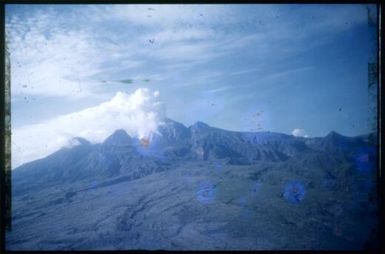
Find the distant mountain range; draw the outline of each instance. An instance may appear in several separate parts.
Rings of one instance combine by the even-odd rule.
[[[74,138],[71,142],[73,146],[69,148],[64,147],[58,151],[44,158],[20,166],[13,171],[14,184],[22,183],[19,191],[30,186],[40,186],[44,184],[52,184],[65,181],[71,182],[88,178],[102,178],[120,175],[129,175],[134,178],[170,168],[173,162],[189,160],[206,160],[224,159],[228,164],[237,165],[250,165],[259,161],[276,162],[282,162],[299,155],[303,157],[316,152],[323,155],[332,154],[342,154],[346,156],[353,156],[366,148],[373,153],[374,149],[370,144],[369,140],[375,140],[372,134],[365,136],[353,137],[345,137],[333,131],[323,138],[305,138],[270,132],[243,132],[229,131],[212,127],[202,122],[198,122],[187,128],[182,124],[166,118],[165,123],[159,127],[159,134],[154,134],[147,140],[141,140],[129,136],[123,129],[117,130],[101,144],[93,144],[82,138]],[[26,181],[32,183],[27,185]]]
[[[198,122],[189,127],[170,119],[165,119],[165,124],[159,126],[158,131],[147,139],[139,139],[128,135],[123,129],[117,130],[102,143],[94,145],[82,138],[73,138],[71,147],[64,147],[45,158],[30,162],[20,166],[12,171],[12,187],[16,218],[28,215],[28,200],[44,190],[49,190],[55,194],[58,187],[64,191],[45,199],[48,203],[34,206],[43,219],[45,214],[49,214],[47,208],[65,204],[70,207],[73,199],[80,198],[80,193],[94,193],[98,190],[115,186],[126,186],[130,182],[147,181],[152,174],[160,182],[169,182],[169,187],[163,187],[170,197],[176,198],[178,194],[173,194],[173,188],[179,185],[182,177],[176,177],[183,172],[188,175],[195,174],[192,181],[196,186],[200,186],[197,179],[201,177],[217,181],[227,179],[246,186],[256,181],[263,185],[276,186],[264,195],[273,199],[285,199],[287,195],[279,194],[288,179],[300,178],[306,188],[314,189],[321,200],[316,201],[322,203],[322,195],[330,195],[324,202],[334,202],[342,207],[344,202],[342,196],[333,199],[332,195],[352,194],[361,196],[355,200],[362,205],[371,204],[365,213],[377,211],[373,199],[375,195],[375,172],[377,157],[376,134],[372,134],[355,137],[345,137],[333,131],[323,138],[306,138],[270,132],[237,132],[212,127],[202,122]],[[153,248],[148,237],[144,228],[139,235],[148,239],[144,242],[136,241],[121,246],[111,242],[115,232],[110,232],[110,239],[107,245],[114,249],[135,248]],[[271,243],[249,243],[245,240],[243,244],[239,242],[233,243],[241,249],[256,248],[263,245],[262,249],[293,248],[291,244]],[[349,248],[349,242],[340,242],[332,237],[332,231],[324,238],[335,241],[328,248],[327,241],[322,244],[307,242],[304,246],[323,249],[338,248]],[[22,248],[17,239],[23,238],[23,223],[16,223],[16,231],[11,234],[8,245],[15,249]],[[208,248],[212,249],[214,245],[195,243],[190,246],[181,239],[174,249]],[[373,236],[369,240],[369,233],[364,233],[357,237],[353,249],[362,248],[364,243],[371,245]],[[146,190],[153,195],[161,188],[155,182],[150,185],[137,186],[140,192]],[[324,215],[332,221],[333,213],[322,215],[322,205],[318,208],[308,206],[320,220]],[[118,221],[116,232],[129,231],[133,228],[126,229],[126,222]],[[66,245],[62,248],[59,243],[43,247],[50,249],[65,249],[76,245]],[[212,175],[212,168],[218,168],[227,173],[223,175]],[[233,209],[229,207],[218,210],[217,216],[221,216]],[[24,241],[25,246],[31,246],[36,240]],[[74,249],[93,246],[85,244],[70,248]],[[272,206],[266,205],[250,211],[254,213],[260,209]],[[346,216],[351,219],[358,215],[352,207],[354,215]],[[140,207],[143,200],[139,200],[134,205]],[[219,243],[220,249],[229,249],[224,245]],[[374,216],[371,221],[364,225],[373,225]],[[165,242],[160,248],[168,248]],[[185,222],[177,221],[178,225]],[[277,192],[277,196],[270,196]],[[175,202],[167,201],[171,205]],[[349,203],[349,207],[355,206]]]

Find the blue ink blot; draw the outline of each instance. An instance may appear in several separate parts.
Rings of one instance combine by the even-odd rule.
[[[95,181],[91,181],[93,182],[89,183],[88,188],[91,189],[96,188],[97,184],[97,182]]]
[[[305,196],[305,187],[303,183],[299,181],[290,181],[285,186],[283,195],[284,199],[291,203],[296,204],[300,203],[304,198]]]
[[[364,173],[368,173],[372,171],[375,167],[375,165],[376,151],[374,147],[365,147],[367,148],[360,149],[356,154],[354,157],[354,161],[355,167],[359,172]]]
[[[202,182],[198,187],[198,189],[196,193],[196,197],[198,201],[204,204],[208,204],[213,202],[215,198],[216,191],[216,187],[213,183],[209,182]]]
[[[247,205],[247,201],[246,197],[241,197],[238,199],[238,203],[237,201],[238,205],[240,205],[241,207],[245,207],[246,203]]]
[[[216,161],[215,164],[215,170],[218,171],[222,171],[224,166],[224,163],[220,161]]]
[[[193,181],[193,175],[192,173],[188,171],[184,176],[183,174],[183,178],[185,182],[186,183],[192,183]]]

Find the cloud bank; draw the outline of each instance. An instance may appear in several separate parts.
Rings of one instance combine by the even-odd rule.
[[[26,162],[42,158],[64,146],[73,145],[71,139],[74,137],[81,137],[86,139],[93,143],[101,142],[110,135],[117,129],[125,129],[130,136],[141,138],[149,136],[152,132],[157,132],[157,128],[164,118],[165,112],[164,104],[160,100],[158,91],[153,92],[146,88],[139,88],[134,93],[130,94],[122,92],[117,92],[115,96],[110,100],[93,107],[69,114],[63,115],[43,122],[14,129],[12,135],[12,167],[14,168]]]
[[[302,129],[297,128],[292,131],[292,135],[296,137],[308,137],[308,136],[305,131],[306,130]]]

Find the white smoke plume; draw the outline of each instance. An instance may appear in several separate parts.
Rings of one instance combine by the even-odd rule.
[[[305,131],[306,130],[302,129],[297,128],[292,131],[292,135],[296,137],[303,137],[307,138],[308,136]]]
[[[146,88],[139,88],[134,93],[130,94],[119,92],[109,101],[100,104],[80,111],[64,115],[36,124],[21,127],[13,130],[12,135],[12,169],[26,162],[38,159],[48,155],[64,146],[71,145],[70,140],[74,137],[81,137],[86,139],[93,143],[98,143],[103,141],[117,129],[124,129],[130,136],[141,138],[149,137],[152,133],[156,133],[158,125],[161,124],[165,114],[164,104],[160,100],[158,91],[152,92]]]

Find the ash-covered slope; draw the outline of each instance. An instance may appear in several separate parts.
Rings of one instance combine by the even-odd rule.
[[[377,205],[376,184],[377,154],[373,134],[351,138],[332,132],[323,138],[301,138],[278,133],[264,132],[235,132],[212,127],[200,121],[189,127],[167,118],[164,125],[159,126],[158,132],[147,139],[132,138],[123,130],[117,130],[101,144],[92,144],[82,138],[74,138],[72,147],[63,148],[45,158],[25,164],[12,171],[13,207],[13,231],[7,233],[6,248],[14,250],[42,249],[46,250],[123,249],[171,249],[176,250],[211,249],[361,249],[376,246]]]

